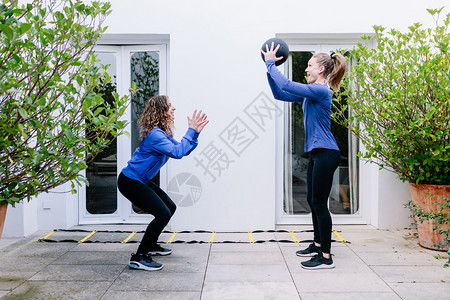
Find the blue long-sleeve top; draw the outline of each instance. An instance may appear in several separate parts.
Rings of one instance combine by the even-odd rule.
[[[189,128],[183,137],[180,142],[170,137],[162,130],[158,128],[155,128],[150,131],[142,141],[139,147],[136,149],[127,165],[122,171],[123,174],[129,178],[140,181],[145,184],[154,177],[163,165],[171,158],[179,159],[190,154],[197,146],[199,133],[192,128]]]
[[[305,133],[305,144],[304,151],[309,152],[316,148],[322,148],[339,150],[335,139],[331,131],[331,110],[332,92],[328,86],[319,83],[305,84],[294,82],[286,78],[277,68],[273,60],[266,61],[268,81],[275,99],[290,102],[297,102],[302,103]]]

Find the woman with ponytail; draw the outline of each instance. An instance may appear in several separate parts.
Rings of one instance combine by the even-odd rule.
[[[331,245],[332,223],[331,215],[328,206],[328,199],[332,185],[333,175],[338,165],[340,157],[340,152],[330,128],[331,122],[331,111],[332,91],[338,91],[340,83],[346,69],[346,60],[340,53],[331,55],[323,53],[316,54],[309,60],[306,72],[308,76],[306,84],[293,82],[286,78],[275,66],[275,62],[281,60],[283,57],[276,57],[279,45],[274,49],[273,42],[270,48],[266,45],[266,51],[260,50],[264,54],[269,84],[275,99],[285,101],[303,103],[305,138],[305,152],[309,153],[309,158],[307,172],[307,202],[311,208],[314,233],[314,241],[306,249],[297,251],[297,256],[308,257],[313,257],[309,260],[301,263],[302,267],[308,269],[335,268],[331,255]]]

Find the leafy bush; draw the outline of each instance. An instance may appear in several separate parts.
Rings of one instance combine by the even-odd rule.
[[[448,31],[450,12],[442,22],[439,18],[443,8],[428,10],[436,22],[435,28],[423,28],[420,23],[415,23],[406,33],[395,29],[387,30],[381,26],[374,26],[375,36],[364,36],[358,46],[351,50],[350,71],[344,82],[343,92],[335,99],[333,119],[351,129],[360,139],[366,150],[359,155],[365,159],[397,173],[401,180],[410,182],[446,185],[450,184],[450,60],[449,52],[450,38]],[[375,44],[373,48],[368,46],[371,42]],[[337,105],[344,103],[344,98],[348,105]]]
[[[115,92],[113,101],[105,101],[99,91],[110,82],[109,76],[96,65],[97,60],[92,48],[104,31],[101,24],[110,11],[110,3],[93,2],[89,6],[81,1],[61,0],[51,1],[37,1],[19,6],[18,1],[7,1],[0,5],[0,108],[0,171],[1,175],[0,190],[0,202],[14,204],[24,199],[30,200],[34,195],[72,180],[72,192],[76,192],[74,184],[87,181],[79,172],[87,168],[86,163],[111,143],[114,138],[123,133],[126,122],[119,120],[128,102],[128,96],[120,97]]]

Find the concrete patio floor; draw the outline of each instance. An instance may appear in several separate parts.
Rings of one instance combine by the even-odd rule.
[[[152,272],[131,270],[126,265],[143,233],[138,233],[125,244],[120,243],[133,231],[142,231],[144,226],[79,226],[73,229],[83,229],[87,231],[58,231],[43,242],[35,242],[50,232],[38,232],[27,238],[1,238],[0,243],[0,299],[202,299],[206,300],[227,299],[406,299],[448,299],[450,292],[450,268],[442,267],[448,258],[448,253],[429,250],[420,247],[413,230],[378,230],[371,226],[347,225],[334,227],[345,243],[333,234],[332,252],[336,268],[326,270],[305,270],[300,267],[300,262],[306,259],[295,256],[296,251],[307,246],[312,235],[310,226],[282,226],[275,231],[225,233],[195,232],[163,233],[159,240],[174,251],[170,256],[153,258],[164,265],[163,270]],[[84,242],[78,243],[91,229],[100,231]],[[173,237],[172,244],[166,244]]]

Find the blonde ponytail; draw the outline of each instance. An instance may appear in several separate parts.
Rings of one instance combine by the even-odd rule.
[[[346,69],[346,61],[345,57],[341,54],[340,53],[336,53],[331,56],[334,66],[333,70],[329,76],[329,84],[332,90],[336,92],[339,91],[340,83],[345,73]]]
[[[337,53],[330,55],[323,53],[319,53],[314,55],[319,65],[320,66],[324,66],[325,70],[324,77],[328,79],[328,83],[331,89],[336,92],[340,90],[339,89],[340,83],[345,73],[346,69],[346,61],[345,57],[341,54]]]

